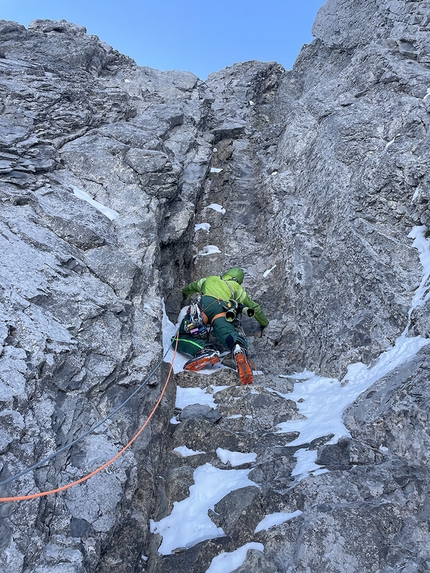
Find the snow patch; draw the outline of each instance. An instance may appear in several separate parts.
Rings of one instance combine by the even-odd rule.
[[[420,336],[408,337],[409,323],[404,331],[397,339],[394,345],[380,355],[378,360],[371,368],[361,363],[351,364],[341,382],[337,379],[318,376],[308,371],[288,376],[297,380],[292,393],[281,395],[286,398],[296,401],[298,409],[305,419],[283,422],[277,426],[280,432],[299,432],[299,436],[287,445],[294,446],[308,443],[319,437],[333,435],[328,443],[334,444],[342,437],[350,435],[343,423],[342,417],[345,408],[355,401],[358,396],[391,371],[412,359],[430,340]],[[408,236],[414,239],[413,246],[419,251],[420,261],[423,267],[423,276],[412,300],[409,318],[414,308],[424,304],[430,298],[430,241],[426,238],[427,226],[416,226]],[[300,449],[296,454],[298,461],[292,475],[305,475],[308,471],[316,475],[325,471],[316,469],[315,459],[316,453]]]
[[[224,385],[220,386],[210,385],[210,387],[212,390],[213,394],[215,394],[226,389],[230,388],[230,386],[228,385]]]
[[[164,298],[162,302],[163,311],[162,326],[163,339],[164,361],[171,364],[174,357],[174,350],[172,347],[172,340],[176,335],[180,324],[187,311],[187,307],[184,307],[179,314],[177,324],[175,325],[170,321],[165,310]],[[175,374],[182,371],[185,364],[191,357],[183,355],[177,352],[174,360],[173,369]]]
[[[216,408],[216,404],[214,400],[213,395],[206,392],[206,389],[203,389],[195,387],[187,388],[183,388],[177,385],[176,402],[176,407],[182,409],[189,405],[197,404],[206,405],[210,406],[212,408]]]
[[[89,203],[98,210],[111,220],[113,220],[119,217],[119,213],[105,206],[91,198],[89,194],[75,186],[71,185],[73,192],[76,197]]]
[[[263,274],[263,278],[265,278],[277,267],[276,263],[275,265],[273,265],[270,269],[266,270]]]
[[[195,451],[185,446],[181,446],[174,448],[173,452],[174,451],[177,452],[184,457],[188,457],[200,454],[204,454],[207,452],[201,451]]]
[[[213,254],[221,253],[221,252],[217,246],[213,245],[207,245],[201,250],[197,253],[197,256],[207,256]]]
[[[349,432],[343,424],[342,415],[345,408],[355,401],[357,397],[374,383],[395,368],[413,358],[422,347],[430,343],[430,340],[421,337],[407,338],[403,333],[396,341],[395,345],[380,356],[378,362],[372,367],[368,367],[362,363],[351,364],[342,382],[333,378],[327,378],[315,375],[304,382],[295,384],[293,392],[283,397],[296,401],[299,412],[307,418],[303,420],[291,420],[277,425],[281,432],[294,432],[299,431],[300,435],[287,445],[294,446],[308,443],[319,437],[333,435],[329,443],[336,443],[342,436],[350,437]]]
[[[196,224],[195,227],[195,232],[200,231],[198,230],[203,230],[209,233],[211,226],[210,224],[205,222],[205,223]]]
[[[413,245],[418,251],[421,264],[423,268],[423,276],[419,286],[417,289],[412,301],[411,308],[409,315],[410,316],[411,312],[416,308],[423,305],[430,298],[430,285],[429,281],[430,273],[430,241],[425,236],[428,229],[425,225],[414,227],[407,237],[414,238]]]
[[[299,482],[306,477],[311,473],[315,475],[319,475],[321,473],[325,473],[329,470],[323,469],[318,465],[315,462],[317,458],[317,450],[300,449],[295,452],[294,457],[298,460],[296,466],[292,472],[291,476],[299,476]]]
[[[222,168],[218,168],[212,167],[210,170],[211,173],[219,173],[223,171],[223,169]]]
[[[267,516],[259,522],[254,531],[254,534],[264,530],[267,530],[272,527],[283,524],[283,523],[292,519],[302,514],[303,512],[299,510],[291,513],[281,512],[271,514]]]
[[[203,208],[206,209],[212,209],[223,214],[227,213],[226,212],[226,210],[220,205],[215,203],[211,203],[211,204]]]
[[[220,448],[216,450],[217,457],[225,464],[230,463],[231,466],[235,467],[247,463],[251,463],[255,461],[258,455],[254,453],[248,453],[234,452]]]
[[[214,506],[230,492],[248,486],[257,486],[247,477],[250,470],[221,470],[208,463],[194,470],[194,484],[189,489],[189,497],[179,502],[175,502],[170,515],[157,522],[150,520],[150,529],[152,533],[158,533],[164,538],[157,552],[163,555],[169,555],[179,548],[190,548],[202,541],[225,536],[224,531],[215,525],[208,515],[208,509],[214,510]],[[228,570],[224,569],[223,573]]]
[[[230,573],[232,572],[242,565],[246,558],[247,552],[250,549],[254,549],[263,552],[264,548],[263,544],[254,542],[250,542],[234,551],[229,553],[222,553],[213,559],[209,568],[205,573]]]

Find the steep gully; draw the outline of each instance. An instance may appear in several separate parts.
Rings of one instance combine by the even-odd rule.
[[[361,363],[351,365],[342,380],[314,375],[310,372],[286,375],[273,356],[271,372],[259,371],[252,388],[239,387],[237,375],[222,369],[198,375],[183,372],[177,366],[177,411],[171,421],[173,434],[165,463],[166,471],[161,478],[157,509],[151,527],[153,534],[149,556],[145,556],[146,571],[156,572],[187,571],[191,573],[229,571],[289,571],[288,565],[279,557],[280,545],[271,538],[267,528],[306,518],[307,501],[293,492],[303,479],[350,466],[353,460],[360,465],[372,459],[379,464],[384,459],[384,448],[351,442],[343,421],[344,410],[371,385],[412,359],[429,341],[421,336],[407,338],[408,326],[395,345],[381,356],[370,369]],[[257,154],[252,142],[244,138],[229,137],[214,143],[210,175],[196,213],[193,243],[193,276],[205,276],[230,264],[244,264],[240,254],[241,246],[246,244],[248,257],[254,262],[253,254],[265,260],[264,245],[254,245],[260,234],[256,229],[265,224],[263,214],[272,209],[260,209],[255,191],[259,186],[258,174],[254,172]],[[427,285],[429,274],[429,245],[424,235],[425,227],[415,228],[411,234],[422,259],[424,276],[409,313],[428,298]],[[252,348],[256,345],[257,363],[262,346],[253,324],[245,324]],[[343,463],[330,453],[340,447],[349,450]],[[267,266],[256,280],[257,284],[274,269]],[[263,300],[270,301],[270,294],[260,290]],[[220,492],[216,486],[220,481],[226,483]],[[200,497],[208,498],[199,506]],[[236,472],[241,475],[229,479]]]
[[[147,571],[207,571],[213,557],[213,571],[224,553],[249,548],[248,556],[239,571],[296,571],[300,564],[293,555],[286,556],[282,539],[275,541],[276,533],[255,533],[259,522],[269,513],[282,513],[286,522],[294,518],[295,524],[283,525],[281,539],[289,531],[308,531],[306,508],[312,515],[311,504],[299,495],[302,477],[330,470],[350,469],[353,465],[382,464],[388,450],[380,444],[351,441],[342,420],[343,410],[371,385],[409,361],[429,342],[425,338],[407,339],[403,335],[369,370],[361,364],[350,367],[342,380],[314,378],[308,373],[298,379],[284,377],[288,369],[280,369],[273,352],[269,372],[257,377],[253,390],[236,387],[237,379],[222,371],[212,375],[209,382],[202,376],[178,374],[178,384],[185,388],[197,386],[206,389],[206,397],[192,395],[189,407],[186,400],[179,403],[184,410],[177,416],[182,424],[174,428],[172,450],[167,462],[168,472],[162,485],[160,498],[166,501],[158,508],[152,529],[164,537],[153,541]],[[231,264],[244,264],[240,254],[241,245],[247,244],[248,279],[268,306],[276,303],[263,289],[261,277],[269,275],[276,265],[263,263],[273,260],[264,243],[254,246],[254,242],[270,222],[271,206],[261,207],[261,202],[269,198],[258,197],[262,171],[258,162],[259,150],[246,138],[229,137],[214,143],[211,180],[206,185],[195,222],[210,223],[210,227],[197,228],[194,240],[194,274],[204,276]],[[221,530],[208,533],[215,538],[205,542],[196,535],[188,537],[185,524],[198,519],[195,514],[191,517],[177,507],[172,512],[172,502],[191,500],[192,484],[197,481],[198,471],[207,465],[224,470],[239,465],[254,482],[232,490],[222,501],[214,500],[208,512],[212,520]],[[247,325],[252,347],[264,364],[263,343],[256,337],[251,325]],[[422,229],[416,231],[416,245],[425,262],[428,250]],[[213,395],[212,405],[222,418],[202,407],[189,408],[194,400],[205,402]],[[242,463],[225,455],[225,451],[255,455],[255,460]],[[427,292],[424,286],[412,309],[426,301]],[[363,566],[376,571],[378,561],[367,557]],[[175,519],[183,525],[177,538],[169,529],[175,529]],[[424,263],[423,286],[428,282],[428,265]],[[207,208],[212,203],[223,206],[227,212]],[[298,540],[291,545],[298,550],[302,541]],[[254,249],[258,254],[258,262],[251,256]],[[320,547],[314,551],[329,551],[325,541],[324,550]],[[292,435],[280,435],[279,428]],[[390,534],[394,536],[399,531],[396,526]],[[253,95],[248,99],[251,105],[255,104]],[[321,396],[326,401],[321,412]],[[215,246],[220,252],[210,255]],[[186,548],[180,544],[181,534]],[[368,550],[373,544],[367,539]],[[294,382],[300,385],[292,391]],[[257,542],[260,546],[248,545]]]
[[[160,356],[159,295],[164,294],[168,315],[174,321],[180,305],[180,288],[187,281],[238,264],[247,270],[246,286],[273,320],[261,339],[253,322],[246,323],[254,360],[263,373],[252,388],[239,388],[235,372],[223,370],[208,377],[177,374],[179,409],[172,419],[176,393],[172,384],[149,431],[115,468],[62,496],[2,510],[2,560],[7,571],[39,571],[206,571],[220,552],[250,548],[241,571],[397,571],[403,567],[422,573],[428,563],[428,522],[427,413],[428,346],[388,372],[378,360],[410,322],[415,337],[427,334],[426,302],[407,315],[421,269],[408,232],[428,219],[425,197],[426,125],[426,71],[405,65],[403,53],[367,45],[365,56],[315,42],[303,50],[295,72],[284,72],[279,65],[250,62],[213,75],[204,86],[188,74],[164,74],[136,67],[72,25],[41,22],[30,33],[11,23],[2,24],[8,57],[1,63],[8,71],[3,123],[18,160],[2,165],[3,235],[5,262],[6,321],[14,315],[14,327],[5,332],[3,360],[6,442],[5,473],[66,442],[124,398]],[[114,423],[24,482],[28,491],[69,479],[98,463],[127,440],[156,400],[158,388],[145,388],[140,402],[123,410]],[[234,467],[242,474],[238,486],[203,510],[210,539],[183,538],[186,546],[148,533],[150,519],[155,534],[170,515],[173,503],[193,497],[189,488],[211,474],[217,478]],[[322,397],[330,413],[352,386],[365,377],[365,367],[347,368],[360,361],[373,365],[373,391],[363,392],[344,417],[352,438],[335,439],[346,434],[343,425],[312,433],[321,420],[311,418]],[[70,193],[74,185],[121,214],[113,224]],[[333,378],[284,378],[305,367]],[[256,532],[264,517],[281,513],[287,521]],[[390,85],[378,80],[380,68],[391,70]],[[59,113],[46,113],[38,100],[44,97]],[[185,396],[193,390],[193,401],[204,399],[207,405],[193,405]],[[34,55],[44,61],[45,68],[28,63]],[[42,146],[30,136],[33,129],[46,141]],[[14,252],[27,264],[16,269]],[[207,224],[193,236],[194,222]],[[61,82],[51,75],[59,65]],[[227,212],[206,207],[221,204]],[[57,139],[68,128],[67,139]]]

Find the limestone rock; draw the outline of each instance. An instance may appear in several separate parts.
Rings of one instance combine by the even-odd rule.
[[[0,506],[0,565],[4,573],[92,572],[204,573],[220,553],[232,553],[249,542],[262,543],[264,551],[251,549],[237,571],[292,573],[363,571],[371,573],[424,572],[430,568],[429,533],[428,305],[428,261],[418,250],[410,231],[418,226],[427,245],[429,220],[429,7],[427,2],[327,0],[316,18],[313,42],[303,47],[292,71],[274,62],[244,62],[211,74],[205,83],[190,73],[159,71],[139,66],[79,26],[65,21],[36,20],[27,27],[0,20],[0,467],[1,497],[44,491],[72,482],[114,457],[141,427],[157,403],[157,412],[137,440],[111,467],[64,493]],[[209,375],[180,372],[158,400],[168,372],[161,341],[163,309],[174,322],[181,306],[183,285],[234,266],[244,268],[247,293],[261,304],[271,323],[262,331],[252,318],[243,321],[256,373],[252,387],[241,387],[233,361]],[[371,369],[399,339],[419,344],[421,351],[378,378],[344,413],[345,435],[339,441],[328,431],[302,445],[297,429],[282,433],[279,425],[306,419],[290,395],[304,370],[352,384],[344,375],[357,362]],[[196,470],[207,463],[220,472],[240,468],[253,484],[230,491],[204,512],[220,536],[177,547],[169,556],[158,553],[162,536],[150,534],[150,520],[161,520],[191,495]],[[194,404],[175,410],[175,385],[206,391],[217,407]],[[66,450],[10,483],[8,479],[65,446]],[[297,461],[303,452],[314,460],[315,469],[301,474]],[[268,515],[286,519],[256,533],[257,524]]]

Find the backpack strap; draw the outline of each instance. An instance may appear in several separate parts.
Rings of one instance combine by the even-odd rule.
[[[226,283],[231,293],[233,300],[234,298],[234,291],[232,287],[231,286],[228,281],[221,276],[220,278]],[[234,280],[233,278],[232,280]]]
[[[214,316],[211,321],[210,325],[212,326],[215,320],[221,317],[226,317],[226,312],[221,312],[223,313],[219,313]]]

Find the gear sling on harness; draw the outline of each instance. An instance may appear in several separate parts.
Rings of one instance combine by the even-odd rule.
[[[200,303],[200,296],[196,295],[191,302],[191,303],[187,310],[183,325],[184,331],[194,337],[199,338],[208,338],[208,330],[206,326],[208,322],[206,314],[204,313]]]

